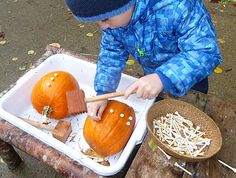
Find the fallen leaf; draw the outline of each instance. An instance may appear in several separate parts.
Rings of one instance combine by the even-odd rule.
[[[30,50],[26,53],[29,55],[36,55],[35,51],[34,50]]]
[[[58,43],[52,43],[48,45],[51,47],[60,48],[62,46]]]
[[[86,26],[84,24],[80,24],[78,25],[80,28],[84,28]]]
[[[130,60],[127,60],[126,64],[128,65],[132,65],[136,62],[132,59],[128,59]]]
[[[67,10],[67,16],[68,16],[66,20],[70,20],[73,16],[72,12],[68,9]]]
[[[219,74],[223,73],[222,72],[222,68],[218,67],[217,66],[214,70],[214,73]]]
[[[215,27],[217,25],[217,21],[215,20],[212,21],[213,23]]]
[[[20,66],[19,69],[21,71],[23,71],[27,69],[27,64],[24,64]]]
[[[90,32],[85,35],[88,37],[93,37],[93,33]]]
[[[5,163],[1,157],[0,160],[0,164],[5,164]]]
[[[14,57],[10,60],[15,61],[19,59],[16,57]]]
[[[31,62],[28,66],[29,70],[30,69],[36,68],[35,67]]]
[[[104,166],[110,166],[110,162],[108,160],[104,160],[100,162],[98,162],[98,163]]]
[[[4,32],[0,32],[0,38],[4,39],[5,37],[5,33]]]
[[[220,38],[218,40],[219,44],[224,44],[225,42],[226,41]]]
[[[83,152],[84,154],[92,157],[101,158],[102,158],[106,157],[95,152],[92,148],[89,148],[84,151],[86,152]]]
[[[0,40],[0,45],[5,45],[6,44],[6,40],[2,40],[1,42]]]
[[[148,141],[148,145],[151,150],[154,151],[156,150],[158,145],[155,143],[153,139],[151,139]]]

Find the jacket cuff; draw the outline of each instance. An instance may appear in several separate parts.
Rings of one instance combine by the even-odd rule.
[[[169,92],[171,88],[175,87],[174,86],[169,78],[165,76],[162,72],[158,71],[156,71],[156,73],[160,78],[161,81],[163,85],[163,92],[166,93],[164,92]]]

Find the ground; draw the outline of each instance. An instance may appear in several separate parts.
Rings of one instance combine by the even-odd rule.
[[[45,51],[46,45],[54,42],[58,43],[64,48],[80,53],[93,55],[97,56],[99,49],[99,41],[101,33],[95,24],[84,24],[75,20],[67,9],[63,1],[56,0],[52,1],[43,0],[39,1],[35,0],[5,0],[0,2],[0,74],[1,78],[0,83],[0,92],[4,90],[13,83],[36,61],[40,58]],[[223,73],[214,73],[209,77],[210,87],[208,93],[232,102],[236,102],[236,62],[235,58],[236,54],[235,46],[236,42],[236,2],[227,3],[225,7],[217,3],[205,2],[210,13],[215,26],[217,30],[217,36],[223,58],[223,63],[219,66]],[[0,163],[0,178],[25,178],[32,177],[36,178],[51,177],[62,177],[51,169],[34,159],[19,150],[17,150],[22,156],[25,162],[16,171],[9,171],[1,160]]]

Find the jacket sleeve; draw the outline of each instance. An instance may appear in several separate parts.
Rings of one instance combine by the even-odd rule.
[[[113,92],[117,89],[121,76],[121,74],[124,69],[126,65],[126,62],[128,58],[128,53],[124,48],[121,42],[117,40],[114,36],[110,31],[111,30],[104,30],[103,32],[101,41],[100,46],[100,53],[98,59],[96,73],[94,83],[94,88],[98,95],[101,94],[106,93]]]
[[[173,21],[176,35],[179,36],[178,40],[178,47],[180,51],[179,53],[162,65],[156,69],[156,73],[160,72],[164,75],[169,78],[172,83],[174,87],[172,87],[169,91],[172,95],[179,96],[183,95],[195,84],[199,82],[211,74],[217,65],[219,65],[222,61],[218,45],[214,27],[212,23],[209,15],[206,10],[204,4],[199,0],[182,0],[178,6],[175,10],[175,16]]]

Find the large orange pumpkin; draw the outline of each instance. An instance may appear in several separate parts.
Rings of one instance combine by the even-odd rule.
[[[37,82],[32,91],[32,93],[31,98],[33,107],[40,113],[46,115],[51,118],[58,119],[60,119],[69,116],[66,97],[66,92],[79,89],[79,85],[74,77],[70,74],[66,72],[62,71],[56,71],[49,73],[44,76]]]
[[[124,148],[130,137],[133,131],[135,123],[135,113],[133,108],[124,103],[114,100],[110,100],[108,104],[103,113],[101,120],[97,121],[89,117],[87,117],[84,125],[83,132],[84,137],[86,141],[93,150],[97,153],[101,155],[106,156],[115,154],[119,152]]]

